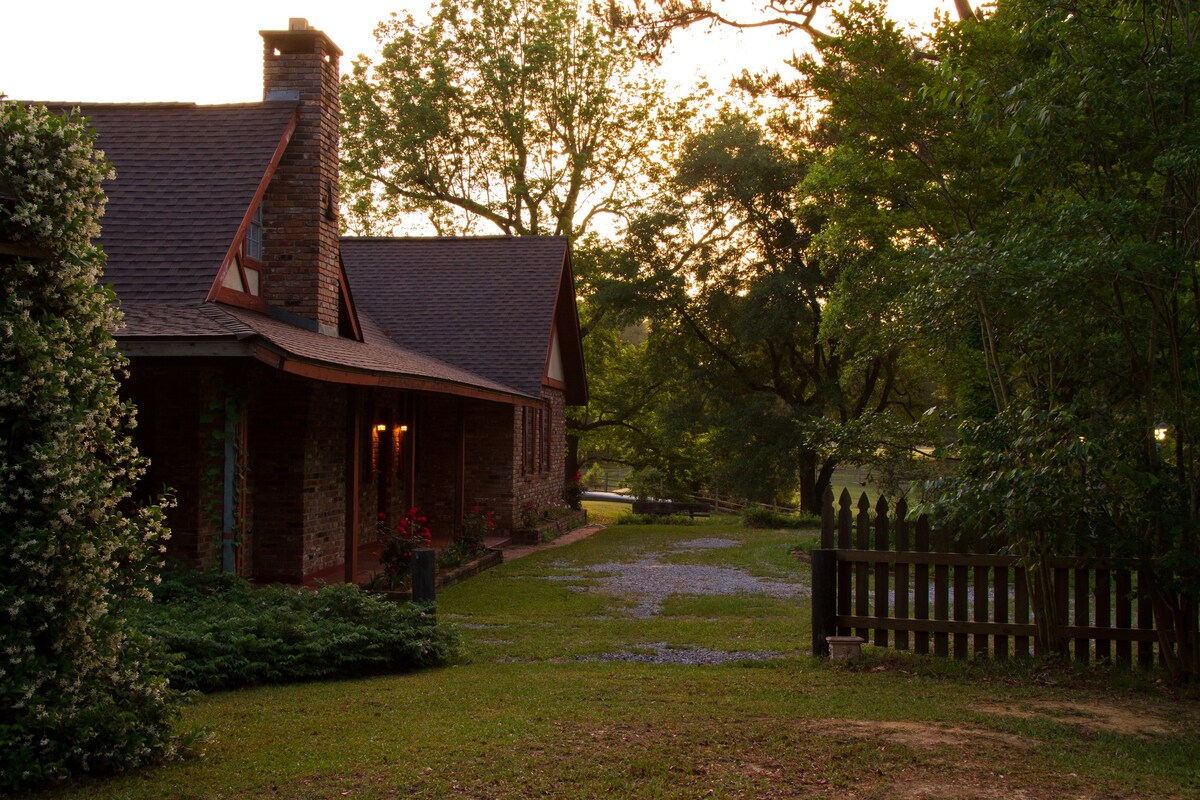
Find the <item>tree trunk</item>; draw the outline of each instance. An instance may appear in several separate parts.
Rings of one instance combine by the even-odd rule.
[[[818,452],[805,450],[800,453],[797,466],[800,486],[800,506],[802,510],[820,516],[821,506],[825,491],[831,485],[833,472],[837,464],[831,459],[821,460]]]

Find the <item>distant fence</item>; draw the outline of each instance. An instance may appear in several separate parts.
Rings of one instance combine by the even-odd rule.
[[[832,491],[826,493],[822,517],[821,548],[813,552],[813,654],[828,655],[827,635],[855,635],[876,646],[958,658],[1028,656],[1036,639],[1027,573],[1015,556],[999,554],[1000,544],[953,540],[944,529],[933,529],[924,514],[909,522],[904,499],[892,511],[882,497],[873,512],[864,493],[854,510],[849,492],[844,489],[835,510]],[[1068,640],[1072,657],[1079,662],[1111,660],[1126,664],[1153,665],[1158,644],[1149,592],[1155,576],[1147,561],[1065,557],[1050,559],[1058,636]]]

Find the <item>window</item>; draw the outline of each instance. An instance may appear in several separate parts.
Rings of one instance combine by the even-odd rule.
[[[544,406],[539,412],[541,423],[540,429],[542,438],[541,447],[542,462],[541,467],[543,472],[548,472],[551,468],[551,419],[552,413],[549,401],[544,401]]]
[[[245,254],[248,259],[261,263],[263,255],[263,225],[262,208],[261,203],[255,211],[247,231],[245,247]]]

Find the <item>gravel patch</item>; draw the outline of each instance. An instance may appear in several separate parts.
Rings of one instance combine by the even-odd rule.
[[[741,542],[736,540],[712,537],[699,538],[678,543],[672,547],[673,550],[694,550],[715,549],[740,546]]]
[[[719,595],[758,594],[773,597],[793,597],[807,594],[808,588],[800,584],[759,578],[738,569],[712,566],[666,563],[658,560],[663,554],[652,553],[633,563],[610,563],[571,568],[572,575],[555,577],[559,580],[578,580],[581,574],[587,574],[594,586],[573,587],[580,591],[596,591],[630,599],[635,605],[629,612],[636,618],[647,618],[660,614],[664,600],[673,595]],[[674,550],[712,549],[740,545],[739,541],[710,537],[685,541],[675,545]]]
[[[760,661],[781,658],[783,654],[773,652],[735,651],[718,651],[700,647],[668,647],[666,643],[659,642],[645,645],[642,652],[623,651],[592,656],[579,656],[576,661],[630,662],[634,663],[684,665],[693,666],[716,665],[749,660]]]

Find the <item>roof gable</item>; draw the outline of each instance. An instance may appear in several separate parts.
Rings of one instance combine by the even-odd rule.
[[[341,241],[342,256],[357,303],[396,343],[507,385],[536,398],[547,380],[556,329],[569,400],[580,403],[586,396],[567,244],[561,237],[382,238],[344,237]]]
[[[214,106],[183,104],[80,105],[79,112],[96,129],[98,146],[115,166],[118,178],[104,185],[108,199],[100,242],[107,254],[106,279],[114,284],[124,307],[141,303],[174,304],[203,302],[214,286],[223,263],[269,177],[270,168],[295,125],[294,102]]]

